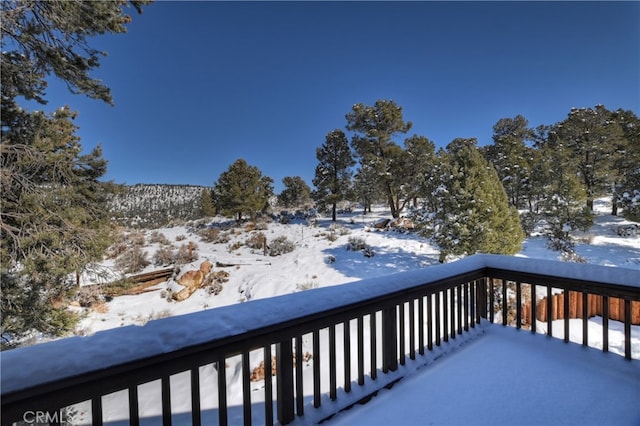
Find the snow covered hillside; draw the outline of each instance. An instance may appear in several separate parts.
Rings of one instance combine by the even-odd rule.
[[[110,202],[110,209],[118,215],[118,220],[131,226],[144,226],[149,227],[159,223],[166,223],[175,219],[188,220],[197,218],[199,214],[198,204],[203,189],[208,189],[202,186],[184,185],[139,184],[124,187],[124,191],[114,196]]]

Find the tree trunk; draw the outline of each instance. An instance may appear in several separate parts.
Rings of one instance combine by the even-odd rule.
[[[333,203],[332,208],[332,221],[334,221],[334,223],[337,219],[337,214],[336,216],[337,208],[337,204],[335,203]]]
[[[388,196],[388,201],[391,212],[392,217],[394,218],[398,218],[398,213],[393,196],[391,195]]]
[[[611,185],[611,198],[612,206],[611,215],[616,216],[618,215],[618,205],[617,186],[618,182],[614,181]]]

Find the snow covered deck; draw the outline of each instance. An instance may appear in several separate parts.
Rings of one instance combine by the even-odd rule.
[[[586,407],[599,416],[598,424],[638,423],[640,337],[632,323],[632,307],[640,301],[640,271],[501,256],[477,255],[453,263],[407,272],[153,321],[141,327],[124,327],[0,353],[3,425],[23,419],[26,412],[48,411],[79,403],[85,405],[79,410],[91,424],[144,424],[162,419],[162,424],[257,424],[290,423],[313,424],[378,391],[383,394],[362,410],[341,413],[329,422],[353,423],[347,417],[361,411],[362,424],[458,423],[491,424],[554,423],[566,407],[567,415],[584,420]],[[618,298],[623,309],[623,322],[602,318],[600,327],[585,315],[577,319],[527,321],[524,310],[526,296],[538,301],[539,293],[546,296],[546,312],[551,312],[551,295],[560,291],[580,293],[584,303],[590,294],[600,295],[603,308]],[[264,360],[264,371],[271,371],[272,359],[276,366],[274,379],[252,379],[252,369]],[[532,326],[537,334],[489,324],[500,319],[503,324],[515,322],[516,327]],[[364,417],[377,406],[394,420],[383,421],[382,414]],[[399,404],[379,403],[386,395],[398,394]],[[411,370],[427,364],[414,379]],[[605,410],[615,410],[618,417],[605,417]],[[567,344],[546,334],[583,344]],[[384,387],[401,379],[388,393]],[[536,318],[535,303],[531,303],[532,318]],[[423,417],[433,410],[433,422]],[[510,321],[504,313],[516,312]],[[564,311],[569,313],[567,296]]]
[[[354,425],[549,425],[640,425],[640,360],[625,360],[622,356],[575,344],[565,344],[562,340],[494,324],[484,324],[484,333],[468,340],[458,348],[425,366],[397,383],[389,390],[384,390],[364,405],[358,405],[337,415],[325,423],[329,426]]]

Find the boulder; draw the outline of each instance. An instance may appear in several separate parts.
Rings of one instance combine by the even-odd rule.
[[[177,301],[183,301],[192,295],[195,291],[203,286],[206,277],[212,269],[213,264],[207,260],[200,265],[199,269],[185,272],[177,281],[184,288],[172,295],[173,299]]]
[[[205,274],[208,274],[211,270],[213,266],[213,265],[210,261],[206,260],[200,265],[200,266],[199,270]]]

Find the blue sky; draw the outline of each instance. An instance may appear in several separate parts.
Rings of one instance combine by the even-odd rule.
[[[424,135],[442,147],[457,137],[476,137],[481,145],[491,143],[492,127],[499,119],[522,114],[534,126],[562,121],[573,107],[591,107],[600,103],[611,109],[629,109],[640,115],[640,2],[155,2],[139,16],[131,9],[133,20],[126,35],[101,36],[90,43],[110,53],[93,75],[112,88],[115,107],[68,92],[63,84],[51,81],[46,111],[65,104],[80,112],[76,122],[85,148],[101,143],[110,166],[106,178],[121,183],[162,183],[212,185],[233,161],[241,157],[275,180],[276,193],[281,190],[284,176],[302,176],[310,186],[317,160],[314,153],[331,130],[346,127],[345,115],[355,103],[373,104],[377,99],[392,99],[402,106],[405,119],[413,122],[412,131],[396,140],[400,143],[413,134]]]

